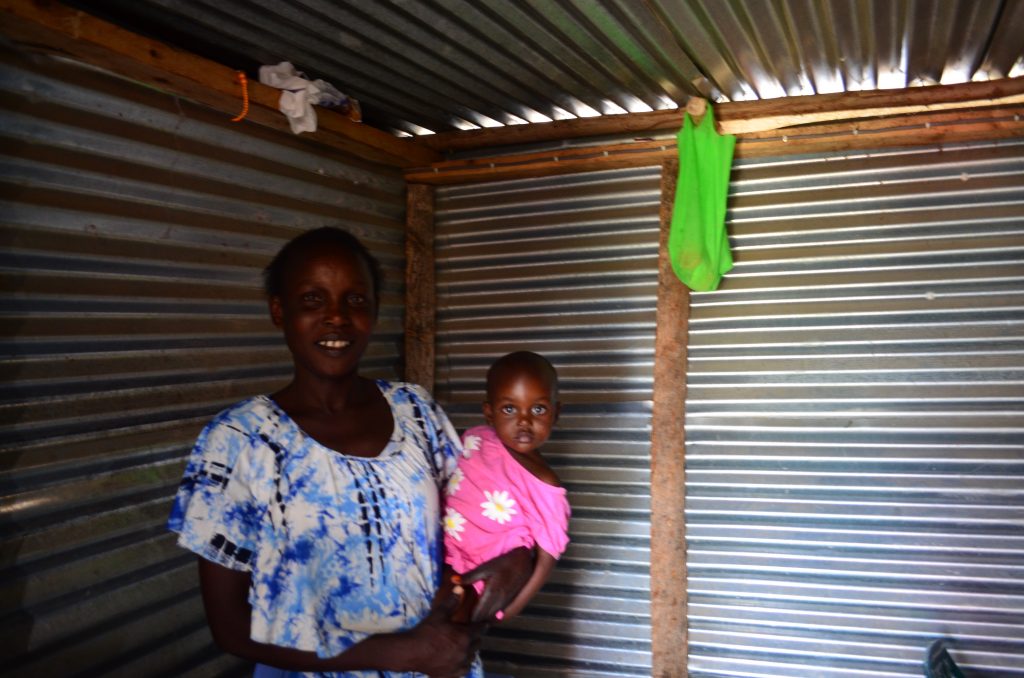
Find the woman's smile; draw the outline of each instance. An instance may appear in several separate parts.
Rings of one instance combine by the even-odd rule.
[[[351,343],[350,341],[346,340],[330,338],[325,338],[317,342],[318,346],[331,351],[339,351],[348,347]]]

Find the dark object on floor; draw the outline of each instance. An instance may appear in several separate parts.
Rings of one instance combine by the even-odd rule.
[[[926,678],[965,678],[965,676],[949,654],[946,647],[951,642],[947,639],[938,639],[931,644],[927,652],[924,664],[924,674]]]

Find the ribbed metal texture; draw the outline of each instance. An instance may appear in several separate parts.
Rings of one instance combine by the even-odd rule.
[[[138,0],[128,3],[111,0],[72,0],[72,4],[233,67],[250,69],[288,59],[313,77],[322,77],[360,100],[370,121],[409,134],[675,108],[697,93],[723,101],[902,87],[915,84],[956,83],[1024,74],[1024,4],[1018,0],[934,0],[895,2],[891,0],[731,0],[376,0]]]
[[[438,284],[437,393],[459,430],[482,422],[485,370],[496,357],[517,349],[533,350],[547,356],[559,371],[562,416],[543,452],[568,489],[572,506],[571,543],[547,585],[523,615],[492,630],[485,644],[488,669],[520,676],[613,676],[650,674],[649,583],[649,452],[656,294],[660,168],[648,168],[440,189],[437,198],[437,278]]]
[[[371,347],[366,365],[373,374],[394,376],[401,329],[404,187],[400,176],[332,154],[298,139],[245,124],[230,125],[223,116],[102,73],[55,60],[0,54],[0,145],[4,155],[0,179],[0,221],[4,246],[0,259],[2,336],[0,340],[0,476],[2,547],[0,566],[0,633],[4,671],[17,675],[211,676],[244,668],[212,647],[197,592],[194,557],[177,547],[164,525],[186,456],[200,427],[217,410],[243,397],[283,386],[291,372],[289,355],[267,317],[258,274],[284,240],[308,228],[330,223],[351,227],[383,258],[388,277],[377,342]]]
[[[816,677],[921,676],[926,647],[937,637],[954,638],[953,656],[970,675],[1024,676],[1024,141],[1010,143],[742,164],[733,170],[729,225],[737,265],[716,292],[692,295],[686,426],[690,677]]]

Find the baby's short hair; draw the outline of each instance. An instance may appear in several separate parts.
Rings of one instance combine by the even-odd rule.
[[[542,355],[529,351],[517,351],[505,355],[497,359],[488,370],[486,379],[487,397],[491,398],[493,394],[493,386],[498,377],[514,370],[524,370],[530,372],[550,382],[552,394],[552,399],[556,399],[558,391],[558,377],[557,372],[549,360]]]

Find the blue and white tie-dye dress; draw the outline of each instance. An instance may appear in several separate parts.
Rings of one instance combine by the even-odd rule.
[[[201,433],[190,458],[167,525],[180,536],[177,543],[204,558],[228,568],[250,572],[251,638],[258,642],[315,652],[322,657],[335,656],[369,635],[409,629],[426,616],[441,576],[442,550],[439,491],[455,469],[461,451],[456,433],[445,415],[421,386],[377,381],[391,408],[395,427],[386,448],[375,458],[351,457],[326,448],[304,433],[268,396],[257,396],[221,412]],[[334,674],[294,674],[336,676],[403,676],[412,674],[366,671]],[[482,675],[478,660],[471,675]]]

